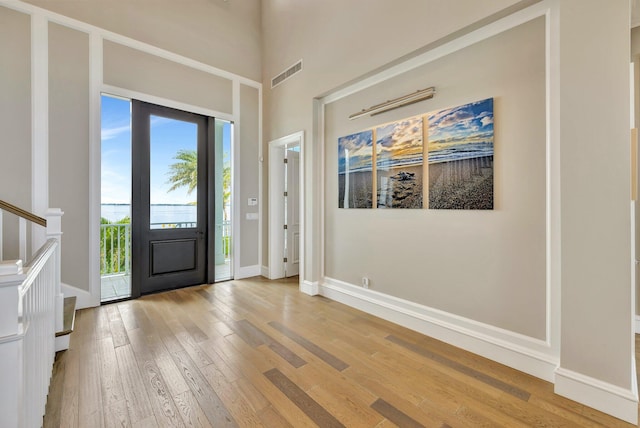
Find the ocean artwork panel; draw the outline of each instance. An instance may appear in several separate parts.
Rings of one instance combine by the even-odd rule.
[[[338,208],[373,208],[373,130],[368,130],[338,138]]]
[[[494,205],[493,167],[494,145],[494,118],[493,97],[484,100],[434,112],[428,114],[428,135],[429,209],[492,210]]]
[[[377,208],[423,208],[423,117],[413,117],[388,124],[376,128],[376,180]]]

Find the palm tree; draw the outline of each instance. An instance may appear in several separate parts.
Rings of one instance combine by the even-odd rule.
[[[172,183],[171,187],[168,191],[170,192],[182,187],[187,187],[187,194],[191,194],[197,185],[197,154],[195,150],[190,150],[180,149],[174,158],[179,161],[171,165],[170,166],[169,178],[168,183]]]
[[[169,178],[168,183],[173,184],[168,191],[173,191],[182,187],[187,187],[187,194],[191,194],[197,185],[197,152],[193,150],[180,149],[173,158],[178,161],[170,166]],[[223,205],[226,206],[229,202],[230,198],[231,170],[229,164],[223,168]]]

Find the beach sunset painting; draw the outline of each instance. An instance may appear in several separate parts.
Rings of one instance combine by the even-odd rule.
[[[338,200],[339,208],[372,208],[373,200],[373,195],[372,191],[373,183],[373,178],[372,174],[373,166],[373,130],[369,130],[361,132],[338,138]]]
[[[414,117],[378,127],[376,131],[376,168],[377,180],[376,187],[378,208],[423,208],[423,117]]]
[[[491,210],[494,204],[493,179],[494,133],[494,120],[493,97],[483,100],[427,114],[429,135],[428,152],[429,176],[429,209],[440,209]]]

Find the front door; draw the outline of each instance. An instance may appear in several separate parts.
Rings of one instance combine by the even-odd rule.
[[[213,135],[213,118],[133,100],[132,110],[132,292],[134,296],[203,283],[207,280],[207,196],[207,156],[208,138]]]

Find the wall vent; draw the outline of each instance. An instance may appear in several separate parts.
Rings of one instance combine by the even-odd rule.
[[[299,61],[272,79],[271,84],[272,89],[279,85],[294,75],[302,70],[302,60]]]

